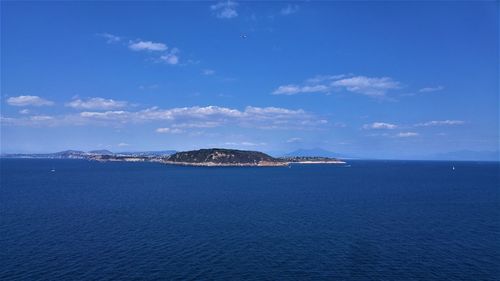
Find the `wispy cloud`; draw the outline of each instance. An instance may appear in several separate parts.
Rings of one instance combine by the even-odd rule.
[[[35,121],[50,121],[54,119],[54,117],[45,115],[34,115],[36,116],[32,116],[31,115],[30,120]]]
[[[111,99],[108,99],[97,97],[93,98],[90,98],[86,100],[78,99],[73,100],[65,105],[76,109],[97,110],[107,110],[123,108],[129,104],[125,101],[119,101]]]
[[[435,87],[428,87],[422,88],[418,91],[421,93],[434,92],[444,90],[444,87],[442,86],[437,86]]]
[[[293,95],[303,93],[324,93],[328,92],[332,89],[331,88],[325,85],[316,85],[308,86],[310,85],[302,86],[290,84],[288,85],[279,86],[273,93],[273,94],[278,95]]]
[[[329,93],[333,91],[347,91],[373,97],[384,97],[388,91],[401,88],[401,83],[389,77],[372,77],[345,75],[330,75],[326,76],[319,76],[308,79],[303,84],[291,84],[280,86],[272,92],[272,94],[279,95],[292,95],[308,93]]]
[[[215,71],[211,69],[204,69],[203,71],[202,69],[202,74],[205,75],[214,75],[215,73]]]
[[[162,43],[157,43],[150,41],[138,41],[134,42],[130,41],[128,46],[131,50],[136,51],[164,51],[168,48],[166,44]]]
[[[297,137],[292,137],[294,138],[290,138],[285,141],[288,143],[297,143],[302,141],[302,139]]]
[[[72,121],[68,120],[63,122],[55,116],[41,115],[33,115],[31,116],[25,116],[21,118],[14,118],[10,117],[0,116],[0,124],[3,126],[21,126],[42,127],[50,127],[59,125],[64,123],[70,125]],[[75,124],[77,123],[72,123]]]
[[[129,146],[129,144],[124,142],[120,142],[122,143],[118,143],[117,146],[120,147],[124,147]]]
[[[164,133],[173,134],[178,134],[183,132],[183,130],[175,128],[172,128],[164,127],[162,128],[157,128],[156,131],[157,133],[161,133],[166,134]]]
[[[229,1],[222,1],[210,6],[210,8],[218,18],[225,19],[230,19],[238,16],[237,10],[236,9],[238,5],[236,2],[228,0]]]
[[[416,127],[421,127],[438,126],[457,125],[461,125],[465,124],[465,121],[459,120],[432,120],[434,121],[423,122],[425,123],[420,123],[413,125]]]
[[[332,125],[334,125],[334,127],[339,128],[343,128],[347,127],[347,124],[343,122],[336,122]]]
[[[96,35],[105,38],[107,43],[109,44],[113,43],[117,43],[121,41],[123,39],[119,36],[108,33],[99,33]]]
[[[172,127],[177,128],[212,128],[217,127],[222,125],[222,123],[221,122],[213,121],[193,121],[195,122],[179,123],[173,124]]]
[[[363,125],[363,129],[396,129],[398,126],[394,124],[382,122],[373,122],[375,123],[367,124]]]
[[[179,63],[179,58],[177,55],[179,51],[176,47],[169,52],[165,53],[164,55],[160,56],[160,60],[168,64],[175,65]]]
[[[139,85],[139,87],[137,87],[141,90],[154,90],[159,88],[160,86],[157,84],[151,84],[149,85]]]
[[[383,77],[379,78],[375,77],[357,76],[342,79],[332,82],[332,86],[344,88],[346,90],[351,92],[358,93],[369,96],[376,96],[380,97],[385,95],[387,91],[400,88],[401,87],[400,83],[396,81],[389,77]]]
[[[401,132],[396,135],[396,136],[402,138],[414,137],[419,136],[419,134],[415,132]]]
[[[241,142],[225,142],[224,145],[231,146],[251,146],[265,146],[268,144],[264,142],[259,142],[259,143],[247,141],[243,141]]]
[[[7,103],[12,106],[50,106],[54,104],[54,102],[44,99],[38,96],[24,95],[23,95],[15,97],[11,97],[7,99]]]
[[[294,5],[288,4],[287,6],[281,9],[280,14],[283,15],[290,15],[297,12],[299,10],[299,6],[298,5]]]
[[[30,110],[26,109],[23,109],[19,111],[19,114],[25,114],[23,115],[30,114]]]

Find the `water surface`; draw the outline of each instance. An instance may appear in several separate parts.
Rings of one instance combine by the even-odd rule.
[[[499,163],[459,162],[350,161],[351,166],[325,165],[282,167],[203,168],[170,166],[151,163],[103,163],[73,160],[1,159],[0,280],[7,280],[295,280],[498,280],[500,259]]]

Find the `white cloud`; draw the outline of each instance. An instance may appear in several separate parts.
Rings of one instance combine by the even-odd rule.
[[[149,41],[142,40],[136,39],[138,40],[129,40],[127,44],[126,44],[130,50],[138,52],[144,51],[149,52],[165,52],[158,57],[153,58],[149,58],[150,61],[159,62],[163,62],[171,65],[175,65],[179,63],[179,48],[169,48],[165,43]],[[121,37],[107,33],[96,34],[107,39],[107,43],[114,43],[124,40]]]
[[[165,44],[161,43],[157,43],[150,41],[142,41],[132,42],[133,41],[129,42],[129,48],[134,51],[163,51],[167,50],[167,46]]]
[[[194,121],[196,122],[181,123],[177,124],[173,124],[172,127],[177,128],[213,128],[222,125],[222,123],[214,121]]]
[[[415,132],[401,132],[397,134],[397,137],[405,138],[408,137],[414,137],[419,136],[419,134]]]
[[[49,121],[55,119],[51,116],[41,115],[35,115],[37,116],[32,116],[31,115],[30,120],[35,121]]]
[[[279,86],[273,93],[273,94],[278,95],[293,95],[301,93],[312,93],[319,92],[324,93],[329,91],[331,89],[327,86],[323,85],[301,86],[291,84],[289,85]]]
[[[285,141],[288,143],[295,143],[303,141],[301,140],[303,139],[296,137],[292,137],[294,138],[289,138],[289,139]]]
[[[291,85],[286,85],[280,86],[271,94],[278,95],[293,95],[297,94],[301,92],[301,87],[297,85],[289,84]]]
[[[320,83],[326,81],[331,81],[338,80],[343,78],[352,76],[352,74],[346,75],[348,74],[341,74],[337,75],[318,75],[312,78],[306,79],[305,83],[314,84]]]
[[[218,18],[225,19],[230,19],[238,16],[238,14],[235,8],[239,5],[237,3],[229,0],[227,1],[222,1],[210,6],[210,8],[215,14]]]
[[[129,146],[129,144],[124,142],[120,142],[122,143],[118,143],[117,146],[120,147],[124,147]]]
[[[383,77],[379,78],[375,77],[372,78],[363,76],[358,76],[354,77],[346,78],[332,82],[332,86],[341,87],[348,91],[358,93],[369,96],[384,96],[388,90],[397,89],[401,87],[399,82],[395,81],[389,77]]]
[[[178,64],[179,60],[179,58],[177,55],[177,54],[179,51],[176,47],[169,52],[164,54],[165,55],[160,56],[160,60],[168,64],[174,65]]]
[[[363,125],[363,128],[366,129],[393,129],[397,128],[397,125],[389,123],[379,122],[375,122],[371,124],[367,124]]]
[[[202,74],[205,75],[214,75],[215,73],[215,71],[211,69],[204,69],[203,71],[202,69]]]
[[[299,10],[299,6],[297,5],[290,5],[290,4],[288,5],[282,9],[281,9],[280,13],[283,15],[289,15],[295,13]]]
[[[130,116],[129,112],[123,111],[116,111],[96,112],[89,112],[85,111],[80,113],[79,116],[85,118],[97,119],[104,120],[127,121],[128,117]]]
[[[430,92],[434,92],[443,90],[445,88],[442,86],[438,86],[434,87],[426,87],[419,90],[419,92],[423,93]]]
[[[121,37],[108,33],[99,33],[97,35],[106,39],[106,41],[108,44],[120,42],[122,39]]]
[[[20,110],[19,113],[22,114],[28,114],[31,112],[27,109],[22,109],[24,110]]]
[[[454,125],[461,125],[465,124],[465,121],[459,120],[435,120],[431,121],[427,121],[429,122],[415,124],[414,126],[419,127],[439,126]]]
[[[38,96],[24,95],[20,95],[22,96],[12,97],[8,98],[7,101],[8,104],[14,106],[49,106],[54,104],[54,102],[44,99]]]
[[[344,90],[350,92],[357,93],[373,97],[384,97],[388,91],[401,88],[400,82],[396,81],[389,77],[372,77],[347,75],[341,74],[343,75],[335,75],[319,76],[308,79],[301,85],[291,84],[280,86],[274,91],[271,93],[277,95],[291,95],[307,93],[328,93],[335,91]]]
[[[127,107],[128,103],[124,101],[118,101],[111,99],[106,99],[98,97],[94,97],[96,98],[91,98],[86,100],[78,99],[72,101],[66,104],[66,106],[71,107],[77,109],[85,109],[100,110],[104,110],[117,109]]]
[[[178,134],[183,132],[182,130],[175,128],[168,128],[164,127],[166,128],[157,128],[156,131],[158,133],[163,133]]]

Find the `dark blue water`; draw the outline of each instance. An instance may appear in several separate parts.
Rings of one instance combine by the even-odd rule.
[[[329,165],[264,168],[201,168],[168,166],[146,163],[102,163],[73,160],[39,160],[1,159],[0,280],[9,280],[273,280],[498,280],[500,275],[500,232],[499,163],[447,162],[352,161],[351,168]]]

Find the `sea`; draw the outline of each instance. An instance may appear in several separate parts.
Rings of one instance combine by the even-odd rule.
[[[289,167],[181,167],[154,163],[96,162],[80,160],[18,159],[0,159],[0,280],[427,280],[500,280],[500,166],[498,162],[357,161],[353,160],[344,165],[293,165]]]

